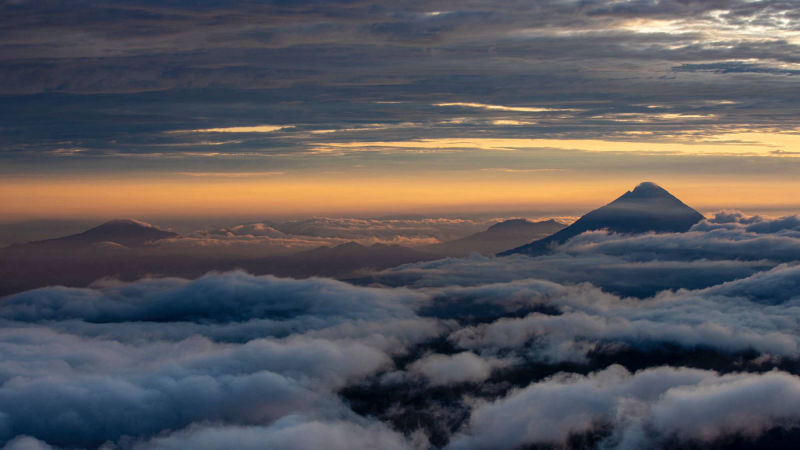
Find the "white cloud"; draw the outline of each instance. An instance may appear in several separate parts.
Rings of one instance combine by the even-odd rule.
[[[599,445],[604,448],[628,449],[657,447],[660,441],[675,437],[684,441],[693,440],[708,442],[725,434],[741,433],[755,435],[781,423],[800,420],[800,377],[781,372],[721,375],[715,372],[684,368],[661,367],[630,373],[620,366],[611,367],[588,375],[562,374],[530,385],[496,401],[479,404],[472,413],[467,428],[455,436],[447,449],[510,449],[532,444],[563,444],[571,434],[587,433],[607,424],[613,426],[613,433]]]
[[[407,368],[410,373],[424,376],[432,385],[448,385],[467,382],[480,382],[486,380],[491,374],[493,368],[508,365],[508,362],[495,359],[484,359],[471,352],[463,352],[452,355],[432,354],[417,360]]]

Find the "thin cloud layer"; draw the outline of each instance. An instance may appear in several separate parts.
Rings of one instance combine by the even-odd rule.
[[[252,246],[259,246],[272,252],[304,250],[324,246],[334,246],[352,242],[368,245],[378,244],[411,246],[416,247],[435,244],[452,240],[483,230],[494,222],[503,219],[437,218],[346,218],[317,217],[309,219],[277,222],[253,222],[224,227],[197,230],[179,238],[159,241],[157,247],[170,251],[182,250],[189,251],[212,247],[214,251],[243,252],[249,250],[253,255]]]

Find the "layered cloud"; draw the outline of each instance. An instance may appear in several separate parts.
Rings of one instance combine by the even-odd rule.
[[[514,181],[524,175],[539,180],[581,183],[603,174],[659,174],[675,178],[689,174],[698,182],[711,173],[754,183],[792,183],[797,169],[795,116],[798,39],[794,4],[784,1],[657,2],[596,0],[587,2],[498,3],[489,1],[386,2],[376,1],[327,3],[171,2],[168,6],[141,1],[118,5],[13,2],[2,4],[0,91],[10,99],[0,105],[3,122],[2,170],[8,175],[143,174],[195,185],[206,179],[265,177],[306,181],[339,175],[353,183],[358,176],[412,175],[433,171],[432,180],[456,176],[465,182],[477,174]],[[282,202],[261,195],[271,209]],[[277,197],[286,189],[276,188],[268,194]]]

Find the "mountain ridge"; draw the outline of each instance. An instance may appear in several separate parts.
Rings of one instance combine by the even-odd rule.
[[[28,246],[77,246],[110,242],[127,247],[138,247],[150,242],[178,236],[178,233],[162,230],[151,224],[134,219],[113,219],[82,232],[66,236],[12,245],[6,248],[18,248]]]
[[[465,256],[471,253],[476,252],[488,255],[492,255],[504,249],[523,244],[531,240],[543,237],[563,229],[566,225],[552,219],[537,221],[532,221],[522,218],[505,220],[492,225],[487,229],[462,238],[437,244],[426,246],[424,250],[447,256]]]

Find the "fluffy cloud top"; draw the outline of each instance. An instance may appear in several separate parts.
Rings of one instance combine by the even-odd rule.
[[[493,367],[507,365],[507,362],[483,359],[471,352],[462,352],[452,355],[446,355],[434,354],[421,358],[410,365],[407,370],[411,373],[424,376],[432,385],[448,385],[467,382],[480,382],[486,380],[491,374]]]
[[[470,418],[469,429],[455,437],[448,449],[472,449],[487,448],[510,449],[532,444],[564,444],[570,435],[590,432],[600,424],[615,424],[614,432],[600,444],[619,449],[652,448],[675,436],[685,440],[710,441],[726,433],[741,433],[755,435],[771,427],[800,419],[800,409],[795,401],[800,398],[800,377],[781,372],[761,374],[721,374],[696,369],[664,367],[649,369],[632,374],[619,366],[612,366],[604,370],[586,375],[563,374],[531,385],[496,401],[477,405]]]
[[[412,306],[418,295],[402,290],[393,291],[354,287],[345,283],[324,279],[298,281],[267,276],[257,278],[238,271],[221,274],[211,274],[193,281],[177,279],[155,279],[97,289],[43,288],[8,297],[4,302],[0,317],[20,321],[80,319],[89,322],[213,322],[242,321],[261,318],[282,319],[314,316],[360,318],[364,319],[409,317],[413,315]]]

